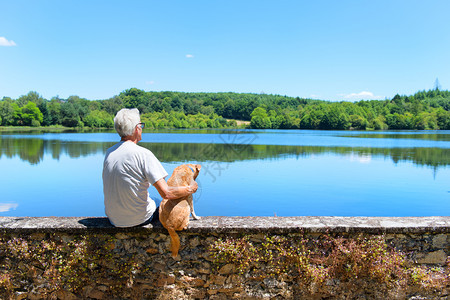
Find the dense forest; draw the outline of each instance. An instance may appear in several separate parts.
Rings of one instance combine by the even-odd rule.
[[[74,96],[64,99],[57,97],[45,99],[36,92],[31,92],[14,100],[5,96],[0,102],[0,126],[50,126],[112,128],[114,115],[122,108],[137,107],[141,113],[141,118],[148,128],[214,128],[233,127],[237,126],[236,120],[249,121],[247,127],[259,129],[336,129],[343,130],[352,129],[363,130],[416,129],[420,130],[429,129],[450,129],[450,91],[436,89],[418,92],[411,96],[397,95],[389,100],[362,100],[358,102],[335,102],[277,95],[234,93],[147,92],[136,88],[131,88],[111,98],[104,100],[89,100]]]

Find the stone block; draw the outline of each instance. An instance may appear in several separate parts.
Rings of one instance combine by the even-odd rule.
[[[241,287],[225,286],[227,287],[220,288],[217,290],[221,293],[223,293],[230,294],[239,292],[243,289]]]
[[[207,252],[203,252],[205,253],[202,253],[202,258],[208,261],[212,262],[214,259],[214,257],[208,253]]]
[[[157,262],[153,264],[153,267],[155,270],[162,271],[167,267],[164,264]]]
[[[216,289],[208,289],[207,293],[210,295],[214,295],[218,293],[218,290]]]
[[[30,239],[35,240],[41,241],[42,240],[46,237],[46,234],[45,233],[37,232],[38,233],[34,233],[30,235]]]
[[[146,252],[147,253],[153,255],[159,253],[159,250],[155,248],[150,247],[145,250]]]
[[[161,241],[165,241],[168,237],[168,236],[164,234],[160,234],[153,239],[157,242]]]
[[[27,299],[28,297],[28,293],[24,292],[17,292],[13,295],[15,296],[11,299],[18,300]]]
[[[120,240],[124,239],[128,239],[130,237],[126,234],[122,233],[116,233],[115,236],[115,238]]]
[[[206,297],[206,291],[197,289],[192,289],[191,291],[190,289],[190,294],[191,298],[196,299],[205,299]]]
[[[231,274],[235,272],[235,265],[233,264],[227,264],[223,266],[219,269],[219,274],[223,275],[227,275]]]
[[[447,259],[447,257],[446,253],[442,250],[437,250],[439,251],[435,251],[423,254],[418,255],[417,260],[418,264],[429,264],[444,265]]]
[[[160,277],[158,278],[157,285],[159,287],[161,287],[173,284],[175,283],[175,276],[172,274],[167,274],[169,275],[164,274],[160,274]]]
[[[189,286],[194,287],[200,287],[205,285],[205,281],[199,278],[192,277],[188,276],[182,276],[180,279],[181,282],[184,283]]]
[[[258,233],[258,234],[251,235],[250,237],[250,241],[258,243],[260,243],[265,241],[265,237],[266,235],[262,233]]]
[[[104,299],[105,295],[105,293],[101,291],[100,290],[95,288],[96,289],[92,289],[87,295],[89,298],[96,299]]]
[[[193,237],[195,238],[191,238],[189,242],[190,247],[193,248],[198,247],[196,246],[200,245],[200,241],[198,237]]]
[[[207,245],[213,244],[217,239],[218,238],[212,237],[208,237],[203,241],[205,241]]]
[[[27,274],[28,276],[34,278],[42,275],[44,271],[40,269],[33,266],[32,266],[28,269]]]
[[[242,284],[244,280],[245,277],[242,276],[237,274],[232,274],[234,275],[229,276],[227,280],[227,282],[229,282],[236,285],[238,284]]]
[[[448,235],[446,234],[439,234],[433,237],[433,248],[438,249],[444,249],[449,246],[448,239]]]
[[[201,268],[197,270],[198,273],[203,274],[208,274],[210,273],[210,269],[208,268],[209,269],[203,268]]]
[[[212,275],[211,274],[210,279],[212,283],[217,285],[221,285],[225,284],[225,282],[227,278],[227,277],[219,275]]]

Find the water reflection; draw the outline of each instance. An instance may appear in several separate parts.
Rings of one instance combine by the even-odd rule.
[[[151,149],[162,162],[209,161],[232,162],[237,161],[263,159],[279,159],[289,157],[305,157],[330,153],[342,155],[349,155],[354,159],[369,161],[371,157],[376,156],[388,158],[397,163],[401,161],[412,162],[416,165],[432,167],[436,169],[450,164],[450,149],[446,148],[381,148],[359,147],[296,146],[270,145],[226,144],[220,144],[154,143],[140,143],[141,146]],[[9,158],[16,157],[33,165],[39,164],[46,154],[57,160],[64,154],[72,158],[76,158],[105,153],[106,149],[116,142],[85,142],[75,141],[45,140],[38,138],[8,138],[8,136],[0,136],[0,158],[5,157]]]
[[[376,132],[368,132],[366,133],[356,132],[356,134],[344,134],[338,135],[342,137],[363,138],[380,138],[387,139],[385,138],[396,139],[414,139],[418,140],[441,141],[450,141],[450,134],[446,133],[435,133],[425,132],[427,133],[419,132],[392,132],[384,132],[380,133]],[[448,132],[447,130],[443,132]]]

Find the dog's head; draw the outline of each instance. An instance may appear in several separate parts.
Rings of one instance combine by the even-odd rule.
[[[193,174],[193,179],[195,180],[199,173],[201,169],[201,165],[199,164],[188,164],[188,167],[192,170],[194,175]]]

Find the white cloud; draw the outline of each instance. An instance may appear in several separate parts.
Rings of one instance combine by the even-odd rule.
[[[358,93],[344,94],[339,95],[342,96],[343,96],[344,99],[351,100],[376,100],[381,99],[384,97],[374,95],[372,92],[367,91],[363,91]]]
[[[190,54],[186,54],[185,57],[188,58],[194,58],[194,55]]]
[[[0,37],[0,46],[4,46],[8,47],[9,46],[16,46],[15,42],[11,40],[8,40],[4,37]]]
[[[18,206],[18,204],[16,203],[0,203],[0,212],[7,212],[11,210],[12,209],[16,209]]]
[[[155,84],[155,81],[151,80],[152,81],[148,81],[144,82],[148,85],[152,85]]]

